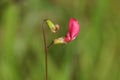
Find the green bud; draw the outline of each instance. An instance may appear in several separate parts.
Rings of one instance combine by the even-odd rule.
[[[56,26],[52,21],[48,19],[47,18],[46,23],[52,32],[55,33],[59,30],[59,25],[57,24]]]

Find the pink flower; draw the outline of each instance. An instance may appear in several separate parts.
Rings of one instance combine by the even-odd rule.
[[[68,25],[68,29],[67,33],[65,37],[58,38],[54,40],[54,44],[63,43],[67,43],[75,39],[77,36],[80,30],[80,26],[78,22],[75,18],[70,18]]]
[[[80,26],[77,20],[73,18],[72,17],[69,21],[68,31],[65,37],[64,36],[64,41],[67,42],[69,42],[75,39],[77,36],[80,30]]]

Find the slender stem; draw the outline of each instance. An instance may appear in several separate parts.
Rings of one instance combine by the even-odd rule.
[[[43,33],[44,43],[45,55],[45,68],[46,74],[45,75],[46,79],[44,80],[48,80],[48,49],[46,44],[46,40],[45,29],[44,25],[45,21],[45,19],[42,24],[42,29]]]
[[[47,47],[49,49],[53,44],[53,40]]]

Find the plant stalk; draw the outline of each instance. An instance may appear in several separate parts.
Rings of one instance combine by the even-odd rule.
[[[46,20],[44,20],[42,24],[42,28],[43,34],[44,43],[45,55],[45,80],[48,80],[48,49],[46,44],[46,40],[45,29],[44,24]]]

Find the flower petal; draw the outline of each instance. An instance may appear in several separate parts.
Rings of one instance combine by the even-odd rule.
[[[71,18],[68,24],[68,31],[65,37],[64,38],[66,42],[68,42],[74,40],[78,34],[80,30],[80,26],[78,22],[75,18]]]
[[[80,30],[80,26],[77,20],[73,18],[71,18],[69,22],[68,33],[70,36],[71,40],[73,40],[78,34]]]

